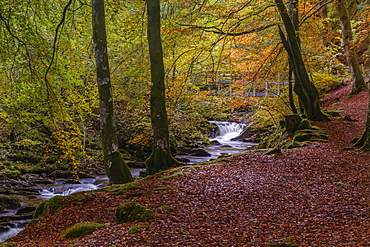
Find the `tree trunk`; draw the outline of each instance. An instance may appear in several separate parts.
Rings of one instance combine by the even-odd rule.
[[[322,43],[324,47],[329,47],[330,41],[329,35],[330,31],[329,28],[329,24],[327,20],[328,18],[328,6],[326,5],[320,9],[320,16],[323,21],[323,28],[321,29],[321,33]]]
[[[361,68],[359,64],[356,50],[352,41],[353,40],[352,29],[349,16],[348,15],[345,4],[343,0],[337,0],[336,5],[339,17],[341,27],[342,31],[342,36],[344,53],[347,60],[350,72],[352,79],[352,87],[350,95],[354,95],[366,88],[366,85],[363,78]]]
[[[97,79],[100,103],[99,107],[100,111],[100,121],[101,135],[104,157],[104,166],[111,183],[115,184],[120,183],[124,183],[132,181],[133,179],[129,169],[123,160],[119,151],[116,131],[113,119],[114,119],[113,102],[111,85],[109,65],[107,49],[104,4],[104,0],[92,0],[92,18],[93,36],[95,57],[96,61]]]
[[[368,152],[370,151],[370,86],[368,89],[368,96],[369,94],[368,103],[367,116],[366,120],[365,127],[364,131],[362,135],[355,145],[356,147],[360,147],[360,149],[361,149]]]
[[[286,30],[287,34],[287,38],[289,45],[288,54],[293,64],[294,74],[297,79],[294,86],[294,90],[302,103],[303,108],[305,113],[310,120],[314,120],[321,121],[327,120],[327,117],[321,112],[319,99],[319,95],[318,91],[314,85],[311,81],[308,75],[302,56],[300,48],[299,42],[296,35],[295,29],[290,18],[288,14],[285,6],[282,0],[274,0],[278,8]]]
[[[170,149],[168,121],[167,116],[165,102],[165,89],[164,80],[165,76],[163,58],[162,46],[160,30],[160,0],[146,0],[147,6],[148,29],[147,29],[149,49],[151,69],[151,80],[152,84],[151,89],[151,119],[154,135],[154,139],[151,156],[146,160],[147,174],[153,174],[160,170],[166,169],[172,166],[179,164],[172,156]]]
[[[285,115],[284,117],[285,121],[285,125],[287,132],[291,133],[291,134],[295,132],[297,129],[302,119],[301,119],[299,115],[293,114],[295,115]]]

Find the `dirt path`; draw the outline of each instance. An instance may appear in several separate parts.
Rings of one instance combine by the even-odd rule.
[[[330,135],[328,143],[316,142],[304,148],[284,151],[283,155],[276,156],[266,155],[261,152],[250,152],[227,160],[219,161],[216,165],[196,167],[196,169],[184,168],[177,178],[162,180],[156,179],[169,175],[163,174],[143,180],[137,192],[144,192],[141,196],[125,199],[126,195],[115,196],[106,192],[98,192],[90,195],[85,203],[77,202],[53,215],[45,217],[35,222],[10,241],[19,246],[108,246],[260,246],[287,241],[302,246],[370,246],[370,206],[369,202],[370,178],[370,154],[355,150],[342,150],[353,145],[348,142],[354,137],[358,137],[363,130],[367,98],[366,91],[351,99],[345,99],[348,87],[329,95],[324,101],[328,105],[340,99],[333,108],[342,110],[342,116],[348,115],[360,121],[347,121],[337,118],[329,122],[314,124],[329,129]],[[115,209],[119,204],[128,201],[136,201],[154,210],[156,214],[155,220],[145,224],[149,226],[140,233],[128,234],[128,228],[144,223],[115,224]],[[111,224],[108,228],[95,231],[93,235],[76,239],[58,240],[58,236],[63,229],[76,223],[96,221]],[[173,211],[158,209],[162,206],[172,206]]]

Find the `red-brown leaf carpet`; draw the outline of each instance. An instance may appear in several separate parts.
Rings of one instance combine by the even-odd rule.
[[[105,247],[124,246],[264,246],[285,241],[300,246],[370,246],[370,208],[369,201],[370,179],[370,154],[352,148],[351,139],[360,136],[363,131],[367,105],[367,91],[347,99],[349,85],[327,95],[322,101],[326,109],[341,110],[341,116],[327,122],[318,122],[313,124],[328,130],[330,134],[328,142],[315,142],[304,148],[285,150],[281,156],[266,155],[262,152],[249,152],[231,159],[217,162],[218,165],[205,165],[195,169],[185,168],[183,176],[166,180],[155,179],[166,175],[157,175],[143,180],[137,192],[144,192],[141,196],[125,199],[126,194],[117,196],[106,192],[97,192],[88,196],[89,200],[84,203],[74,203],[70,206],[34,222],[16,236],[9,240],[19,246],[35,247],[40,246],[101,246]],[[148,223],[137,222],[125,224],[115,224],[115,210],[118,205],[128,201],[135,201],[155,211],[156,218]],[[74,239],[58,239],[62,230],[78,222],[94,222],[107,223],[109,227],[95,231],[87,236]],[[136,225],[147,225],[140,233],[130,234],[127,229]],[[345,114],[359,121],[347,121],[342,118]],[[171,206],[174,210],[158,209],[162,206]]]

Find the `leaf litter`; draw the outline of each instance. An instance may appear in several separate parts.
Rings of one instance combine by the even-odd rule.
[[[366,112],[361,110],[367,108],[367,92],[364,91],[354,97],[346,98],[350,86],[346,86],[321,99],[327,110],[342,109],[341,116],[347,115],[359,121],[349,121],[337,116],[327,122],[315,122],[314,125],[329,130],[329,138],[327,143],[313,142],[308,146],[298,149],[284,150],[283,154],[275,156],[267,155],[262,152],[249,152],[242,155],[238,155],[227,161],[218,161],[216,165],[198,166],[194,169],[183,168],[181,176],[161,180],[166,174],[155,175],[142,180],[139,187],[135,192],[143,192],[140,196],[127,198],[128,192],[122,195],[117,195],[104,191],[94,192],[86,202],[73,204],[53,214],[34,221],[16,236],[7,241],[21,247],[54,246],[207,246],[267,246],[288,241],[299,246],[370,246],[370,206],[369,202],[370,178],[370,154],[352,148],[351,139],[362,134]],[[118,205],[129,201],[135,201],[155,211],[155,219],[146,223],[139,222],[116,224],[115,211]],[[72,240],[59,240],[59,234],[66,228],[81,222],[96,222],[108,224],[107,228],[95,230],[91,235]],[[130,234],[128,230],[135,225],[145,225],[139,233]],[[162,210],[162,206],[170,207],[174,210]],[[160,190],[153,188],[166,188]]]

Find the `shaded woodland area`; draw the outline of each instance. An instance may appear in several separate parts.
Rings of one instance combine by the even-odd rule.
[[[370,57],[370,5],[368,1],[276,1],[245,0],[229,1],[136,0],[126,1],[95,0],[31,1],[4,1],[0,2],[0,137],[0,194],[5,196],[17,194],[16,188],[32,185],[36,180],[64,181],[106,174],[113,186],[94,193],[54,199],[36,208],[37,220],[13,239],[16,246],[37,246],[34,241],[46,241],[41,246],[77,244],[84,246],[124,246],[181,245],[204,246],[263,246],[277,244],[288,246],[364,246],[368,244],[368,222],[368,152],[370,148],[370,104],[367,98]],[[252,133],[260,133],[252,138],[259,142],[254,151],[222,158],[209,164],[185,166],[184,161],[175,158],[185,150],[199,150],[212,144],[210,134],[216,126],[211,121],[227,121],[247,124],[248,139]],[[125,217],[125,211],[132,201],[143,204],[156,214],[128,236],[127,229],[140,222],[115,224],[114,212],[119,204],[119,218]],[[98,237],[84,237],[74,243],[58,239],[60,232],[75,223],[103,223],[92,227],[100,232]],[[142,178],[134,179],[129,168],[143,168]],[[72,211],[80,212],[74,219],[68,218]],[[113,238],[119,231],[123,240]],[[223,224],[230,227],[221,234]],[[196,224],[187,221],[194,216]],[[246,135],[239,138],[246,141]]]

